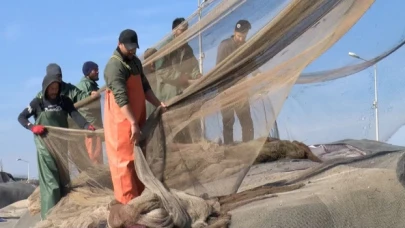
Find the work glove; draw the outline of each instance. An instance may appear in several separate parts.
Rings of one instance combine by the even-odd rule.
[[[31,127],[31,131],[35,134],[37,135],[41,135],[45,133],[45,127],[41,125],[35,125]]]
[[[89,124],[91,125],[88,125],[87,129],[93,131],[97,130],[96,129],[93,125]]]

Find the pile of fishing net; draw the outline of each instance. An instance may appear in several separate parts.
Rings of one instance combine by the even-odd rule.
[[[128,225],[142,224],[151,227],[171,227],[175,224],[171,216],[162,204],[158,194],[154,194],[148,189],[139,197],[133,200],[127,206],[115,202],[112,191],[112,183],[107,165],[82,172],[79,176],[72,181],[72,190],[52,211],[46,221],[40,223],[37,227],[51,227],[55,226],[62,227],[96,227],[100,224],[105,224],[108,217],[112,217],[114,227],[120,227],[124,222]],[[272,187],[256,189],[246,192],[218,198],[209,198],[205,195],[198,197],[173,189],[171,190],[182,203],[182,207],[186,208],[188,214],[192,217],[193,227],[197,224],[206,225],[206,220],[210,217],[210,222],[220,227],[229,223],[230,218],[227,212],[236,207],[255,200],[263,199],[263,195],[296,189],[298,186],[287,186],[285,187]],[[307,146],[301,143],[269,138],[255,163],[262,163],[284,159],[299,159],[316,158]],[[195,166],[205,176],[207,181],[211,181],[213,177],[212,170],[218,170],[214,165],[218,163],[214,160],[207,160],[198,155],[200,148],[193,148],[193,145],[184,145],[189,147],[189,156],[193,157]],[[28,199],[30,214],[40,213],[40,202],[39,187]],[[103,183],[106,189],[101,189],[95,186],[103,180],[110,180]],[[238,171],[238,166],[230,161],[228,167]],[[212,143],[206,145],[215,148],[221,147],[220,145]],[[213,149],[210,157],[219,155]],[[172,177],[172,172],[176,172],[173,167],[169,168]],[[250,150],[249,145],[245,146],[242,150]],[[258,141],[253,141],[249,144],[254,145]],[[96,176],[99,180],[89,178]],[[235,145],[236,149],[243,145]],[[169,175],[166,179],[171,179]]]
[[[403,185],[405,186],[405,148],[367,140],[346,140],[333,143],[310,146],[313,155],[323,162],[287,157],[275,161],[256,164],[248,174],[238,193],[220,197],[194,196],[172,189],[171,193],[176,197],[195,227],[206,227],[227,227],[232,218],[232,227],[245,227],[249,225],[275,227],[285,226],[292,227],[325,227],[346,225],[352,227],[360,227],[366,223],[370,227],[400,227],[403,212],[405,191]],[[58,204],[46,221],[39,223],[36,227],[99,227],[109,222],[112,228],[122,225],[144,224],[150,227],[172,227],[176,222],[176,217],[166,211],[163,199],[171,199],[154,193],[148,189],[140,196],[126,205],[117,204],[113,198],[112,192],[97,191],[97,188],[91,187],[92,180],[87,180],[87,184],[75,182],[74,190]],[[29,199],[32,213],[39,209],[38,195],[33,194]],[[276,147],[288,144],[290,148],[297,144],[280,141]],[[388,211],[397,211],[397,213],[388,213]]]
[[[44,142],[57,161],[62,178],[71,179],[70,192],[50,212],[46,220],[40,222],[36,227],[96,227],[108,223],[116,228],[123,224],[134,223],[155,227],[200,227],[208,224],[213,227],[227,226],[230,220],[228,213],[237,207],[255,200],[274,197],[273,193],[285,194],[302,188],[309,176],[300,176],[301,170],[290,170],[294,181],[280,178],[270,186],[256,186],[237,193],[252,165],[264,162],[280,165],[274,160],[303,158],[319,165],[321,160],[311,149],[297,142],[273,141],[267,138],[292,87],[296,82],[305,83],[321,82],[339,78],[358,72],[387,56],[402,44],[368,62],[341,69],[300,75],[303,70],[336,42],[356,23],[372,4],[373,0],[299,0],[283,1],[245,0],[206,1],[214,6],[197,22],[192,18],[188,18],[189,28],[179,36],[168,43],[164,40],[155,46],[158,51],[142,61],[145,67],[165,57],[187,44],[194,45],[202,36],[202,47],[205,57],[205,67],[212,66],[198,81],[181,90],[178,95],[166,102],[170,109],[161,116],[159,108],[155,110],[142,128],[144,139],[141,146],[144,150],[134,149],[137,174],[146,187],[143,194],[126,206],[114,203],[108,164],[92,164],[84,147],[69,149],[69,155],[65,154],[66,141],[71,145],[77,145],[87,137],[103,137],[103,128],[93,132],[85,130],[50,128]],[[248,19],[252,25],[247,42],[241,46],[231,55],[213,67],[209,59],[215,59],[217,47],[223,39],[230,37],[236,23],[239,19]],[[231,128],[235,123],[219,120],[228,117],[224,110],[243,109],[250,109],[253,125],[252,129],[233,128],[234,144],[220,144],[224,125]],[[86,99],[75,106],[80,107],[105,103],[103,94],[100,100]],[[38,211],[38,190],[29,198],[31,212]],[[188,68],[177,61],[160,71]],[[253,133],[254,139],[241,141],[242,135],[248,131]],[[155,74],[149,74],[150,81],[154,82]],[[258,70],[262,72],[252,77],[251,73]],[[185,64],[193,61],[184,60]]]
[[[313,164],[309,162],[296,165],[297,170],[293,171],[294,165],[280,163],[276,166],[266,166],[256,167],[254,171],[250,172],[250,178],[244,183],[244,187],[241,191],[265,184],[276,185],[289,185],[299,183],[306,185],[299,189],[279,194],[274,198],[260,202],[255,202],[232,211],[232,227],[318,227],[402,227],[404,222],[405,192],[404,186],[405,148],[368,140],[344,140],[338,142],[318,146],[326,148],[326,153],[319,157],[326,159],[323,163]],[[328,156],[334,153],[341,154],[340,158],[329,159]],[[288,168],[287,172],[282,170]],[[245,219],[252,217],[256,219]],[[343,152],[347,155],[342,156]]]

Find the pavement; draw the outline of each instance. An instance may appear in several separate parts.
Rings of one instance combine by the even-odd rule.
[[[34,227],[36,223],[40,222],[40,215],[38,214],[34,216],[31,216],[28,211],[28,201],[26,200],[22,200],[12,204],[1,209],[0,210],[0,228],[27,228]]]

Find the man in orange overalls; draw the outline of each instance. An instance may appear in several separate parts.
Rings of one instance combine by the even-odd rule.
[[[118,46],[109,60],[104,71],[104,77],[107,88],[105,96],[104,115],[104,127],[106,148],[114,190],[115,197],[118,202],[125,204],[142,193],[144,187],[137,176],[134,165],[134,156],[133,154],[134,146],[138,144],[140,139],[140,129],[146,121],[146,110],[145,99],[156,107],[161,106],[165,109],[166,105],[158,100],[152,90],[143,72],[143,68],[141,62],[135,55],[138,48],[139,48],[137,35],[135,31],[127,29],[120,33]]]

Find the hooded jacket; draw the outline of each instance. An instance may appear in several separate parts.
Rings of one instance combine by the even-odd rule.
[[[61,82],[57,74],[47,74],[44,78],[42,84],[42,91],[41,89],[42,94],[46,94],[46,91],[49,86],[53,83],[56,82],[59,84],[59,88],[61,88]],[[59,89],[57,98],[55,99],[57,100],[51,100],[49,99],[45,96],[42,97],[42,99],[44,102],[49,101],[47,102],[52,102],[52,103],[56,102],[61,99],[60,94],[61,96],[61,89]]]
[[[62,72],[61,68],[58,64],[54,63],[52,63],[48,65],[46,69],[46,74],[49,75],[54,75],[59,77],[62,78]]]
[[[76,109],[71,99],[68,97],[61,94],[61,82],[59,74],[56,72],[49,72],[44,78],[42,84],[42,89],[41,93],[46,95],[46,90],[51,84],[55,82],[59,83],[59,93],[56,99],[51,100],[44,96],[34,98],[30,103],[28,107],[23,110],[18,116],[18,120],[22,126],[28,129],[32,128],[33,124],[30,123],[29,118],[33,116],[35,120],[37,119],[42,112],[59,111],[63,111],[67,112],[78,125],[82,128],[87,128],[89,124],[86,120]],[[59,127],[64,127],[62,122]]]
[[[61,94],[68,97],[75,103],[88,97],[91,95],[91,90],[90,92],[86,92],[81,90],[75,86],[69,83],[64,82],[62,79],[62,71],[60,66],[56,63],[52,63],[47,66],[46,70],[46,74],[49,75],[54,75],[61,83]],[[37,98],[41,98],[43,93],[42,94],[42,91],[37,94]]]

